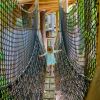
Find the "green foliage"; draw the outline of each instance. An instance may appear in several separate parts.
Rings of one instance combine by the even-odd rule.
[[[9,90],[6,88],[4,88],[5,87],[7,86],[8,82],[5,76],[3,75],[1,75],[0,78],[0,100],[12,100],[10,94],[9,95]],[[3,88],[2,90],[2,86]]]
[[[97,12],[95,4],[93,0],[91,0],[88,2],[87,2],[83,0],[78,0],[77,4],[73,6],[71,6],[67,15],[67,18],[68,22],[66,23],[67,25],[68,32],[72,33],[75,29],[75,26],[78,26],[80,35],[79,36],[80,40],[78,41],[79,43],[79,55],[87,54],[87,58],[86,56],[87,62],[87,67],[86,65],[87,70],[86,75],[87,77],[92,79],[95,71],[96,65],[96,60],[95,56],[96,50],[96,33],[97,29],[96,28]],[[77,14],[77,18],[75,18],[75,14]],[[86,6],[90,5],[89,6],[89,7]]]
[[[2,9],[6,12],[11,13],[12,12],[14,8],[16,8],[17,1],[16,3],[16,0],[14,4],[12,1],[13,0],[2,0],[0,3],[0,11]]]
[[[95,73],[95,70],[96,66],[95,68],[96,62],[96,58],[92,58],[91,60],[90,58],[90,63],[88,69],[89,67],[88,71],[89,70],[87,74],[87,77],[90,79],[92,79]]]
[[[0,87],[6,86],[8,82],[7,81],[7,80],[4,75],[1,75],[0,78]]]
[[[4,59],[4,55],[3,52],[0,52],[0,61]]]

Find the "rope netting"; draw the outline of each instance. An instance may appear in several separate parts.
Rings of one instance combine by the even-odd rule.
[[[60,7],[60,14],[61,24],[62,38],[61,43],[58,48],[59,41],[58,44],[57,43],[56,48],[62,49],[62,51],[57,57],[58,63],[56,69],[57,76],[55,77],[59,77],[60,83],[57,87],[61,90],[65,98],[64,100],[82,100],[85,98],[88,91],[89,85],[94,75],[96,66],[96,41],[97,23],[97,5],[96,0],[78,0],[76,3],[69,6],[67,11],[69,12],[65,13],[62,7]]]
[[[42,61],[38,59],[38,55],[44,51],[41,45],[37,35],[38,30],[37,25],[38,27],[37,21],[38,11],[38,7],[35,7],[34,11],[32,13],[28,13],[28,11],[29,7],[25,5],[21,6],[24,10],[23,10],[18,6],[18,2],[15,0],[1,0],[0,3],[0,100],[40,100],[39,98],[43,99],[42,98],[43,90],[44,77],[45,65],[45,59],[42,60]]]
[[[62,52],[58,55],[56,56],[57,60],[58,63],[57,63],[55,71],[56,75],[56,78],[58,78],[60,83],[58,84],[56,84],[57,91],[58,90],[60,90],[63,96],[64,100],[83,100],[83,98],[84,98],[87,91],[87,86],[89,83],[89,81],[87,80],[82,76],[78,74],[76,70],[75,71],[72,64],[71,66],[71,62],[68,58],[66,54],[66,51],[64,46],[63,39],[59,47],[60,50],[61,48],[63,52]]]
[[[18,6],[18,2],[15,0],[1,0],[0,3],[0,100],[43,100],[44,82],[45,63],[45,59],[39,60],[38,57],[39,54],[43,53],[43,49],[37,35],[38,29],[38,7],[34,7],[36,8],[32,11],[32,13],[28,11],[29,7],[24,5],[22,6]],[[56,50],[57,48],[62,49],[62,52],[57,55],[57,63],[55,71],[56,75],[56,78],[60,76],[60,83],[58,87],[62,92],[64,96],[65,100],[83,100],[83,98],[85,98],[87,91],[88,93],[89,84],[90,80],[92,80],[95,70],[96,64],[96,34],[97,30],[96,29],[97,17],[96,0],[78,0],[76,3],[68,7],[68,11],[66,14],[64,11],[60,6],[60,11],[61,27],[62,35],[59,46],[59,41],[57,41]]]
[[[80,0],[76,2],[77,3],[70,6],[69,7],[68,11],[66,14],[62,9],[62,15],[61,13],[62,19],[62,33],[65,46],[68,58],[72,63],[72,64],[77,71],[78,73],[83,74],[90,80],[92,80],[95,71],[96,63],[96,36],[97,28],[96,30],[97,17],[96,4],[95,0],[90,0],[86,1],[84,0]]]

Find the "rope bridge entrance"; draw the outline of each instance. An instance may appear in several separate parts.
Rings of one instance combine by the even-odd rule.
[[[38,38],[37,33],[37,25],[38,7],[35,7],[34,11],[32,13],[28,13],[28,7],[24,6],[21,7],[25,10],[23,10],[18,6],[18,2],[15,0],[1,0],[0,3],[0,100],[40,100],[40,97],[42,99],[44,81],[45,63],[45,59],[42,60],[44,61],[40,61],[38,58],[38,54],[39,56],[44,51]]]

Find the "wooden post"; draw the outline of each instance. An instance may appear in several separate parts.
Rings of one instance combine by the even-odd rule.
[[[46,11],[41,11],[40,14],[40,28],[42,36],[45,34],[45,15]]]
[[[46,32],[45,27],[45,21],[46,11],[41,11],[40,14],[40,28],[43,40],[45,48],[46,50],[47,47],[47,43],[46,34],[45,30]]]
[[[99,14],[98,18],[98,22],[99,24],[97,34],[97,40],[96,38],[97,42],[97,50],[96,48],[97,52],[96,50],[97,54],[96,61],[97,62],[96,65],[96,70],[95,75],[92,82],[90,86],[90,89],[87,96],[86,100],[100,100],[100,1],[98,0],[99,4],[98,2],[99,6],[98,4],[98,13],[99,11],[98,16]]]
[[[58,10],[56,13],[56,31],[58,34]]]

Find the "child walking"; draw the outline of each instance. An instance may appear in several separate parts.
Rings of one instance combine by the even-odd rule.
[[[54,76],[54,67],[56,63],[56,59],[55,58],[54,53],[60,52],[62,50],[53,50],[53,48],[51,47],[47,47],[47,51],[43,54],[38,56],[41,57],[45,56],[46,58],[47,66],[47,70],[51,76]]]

